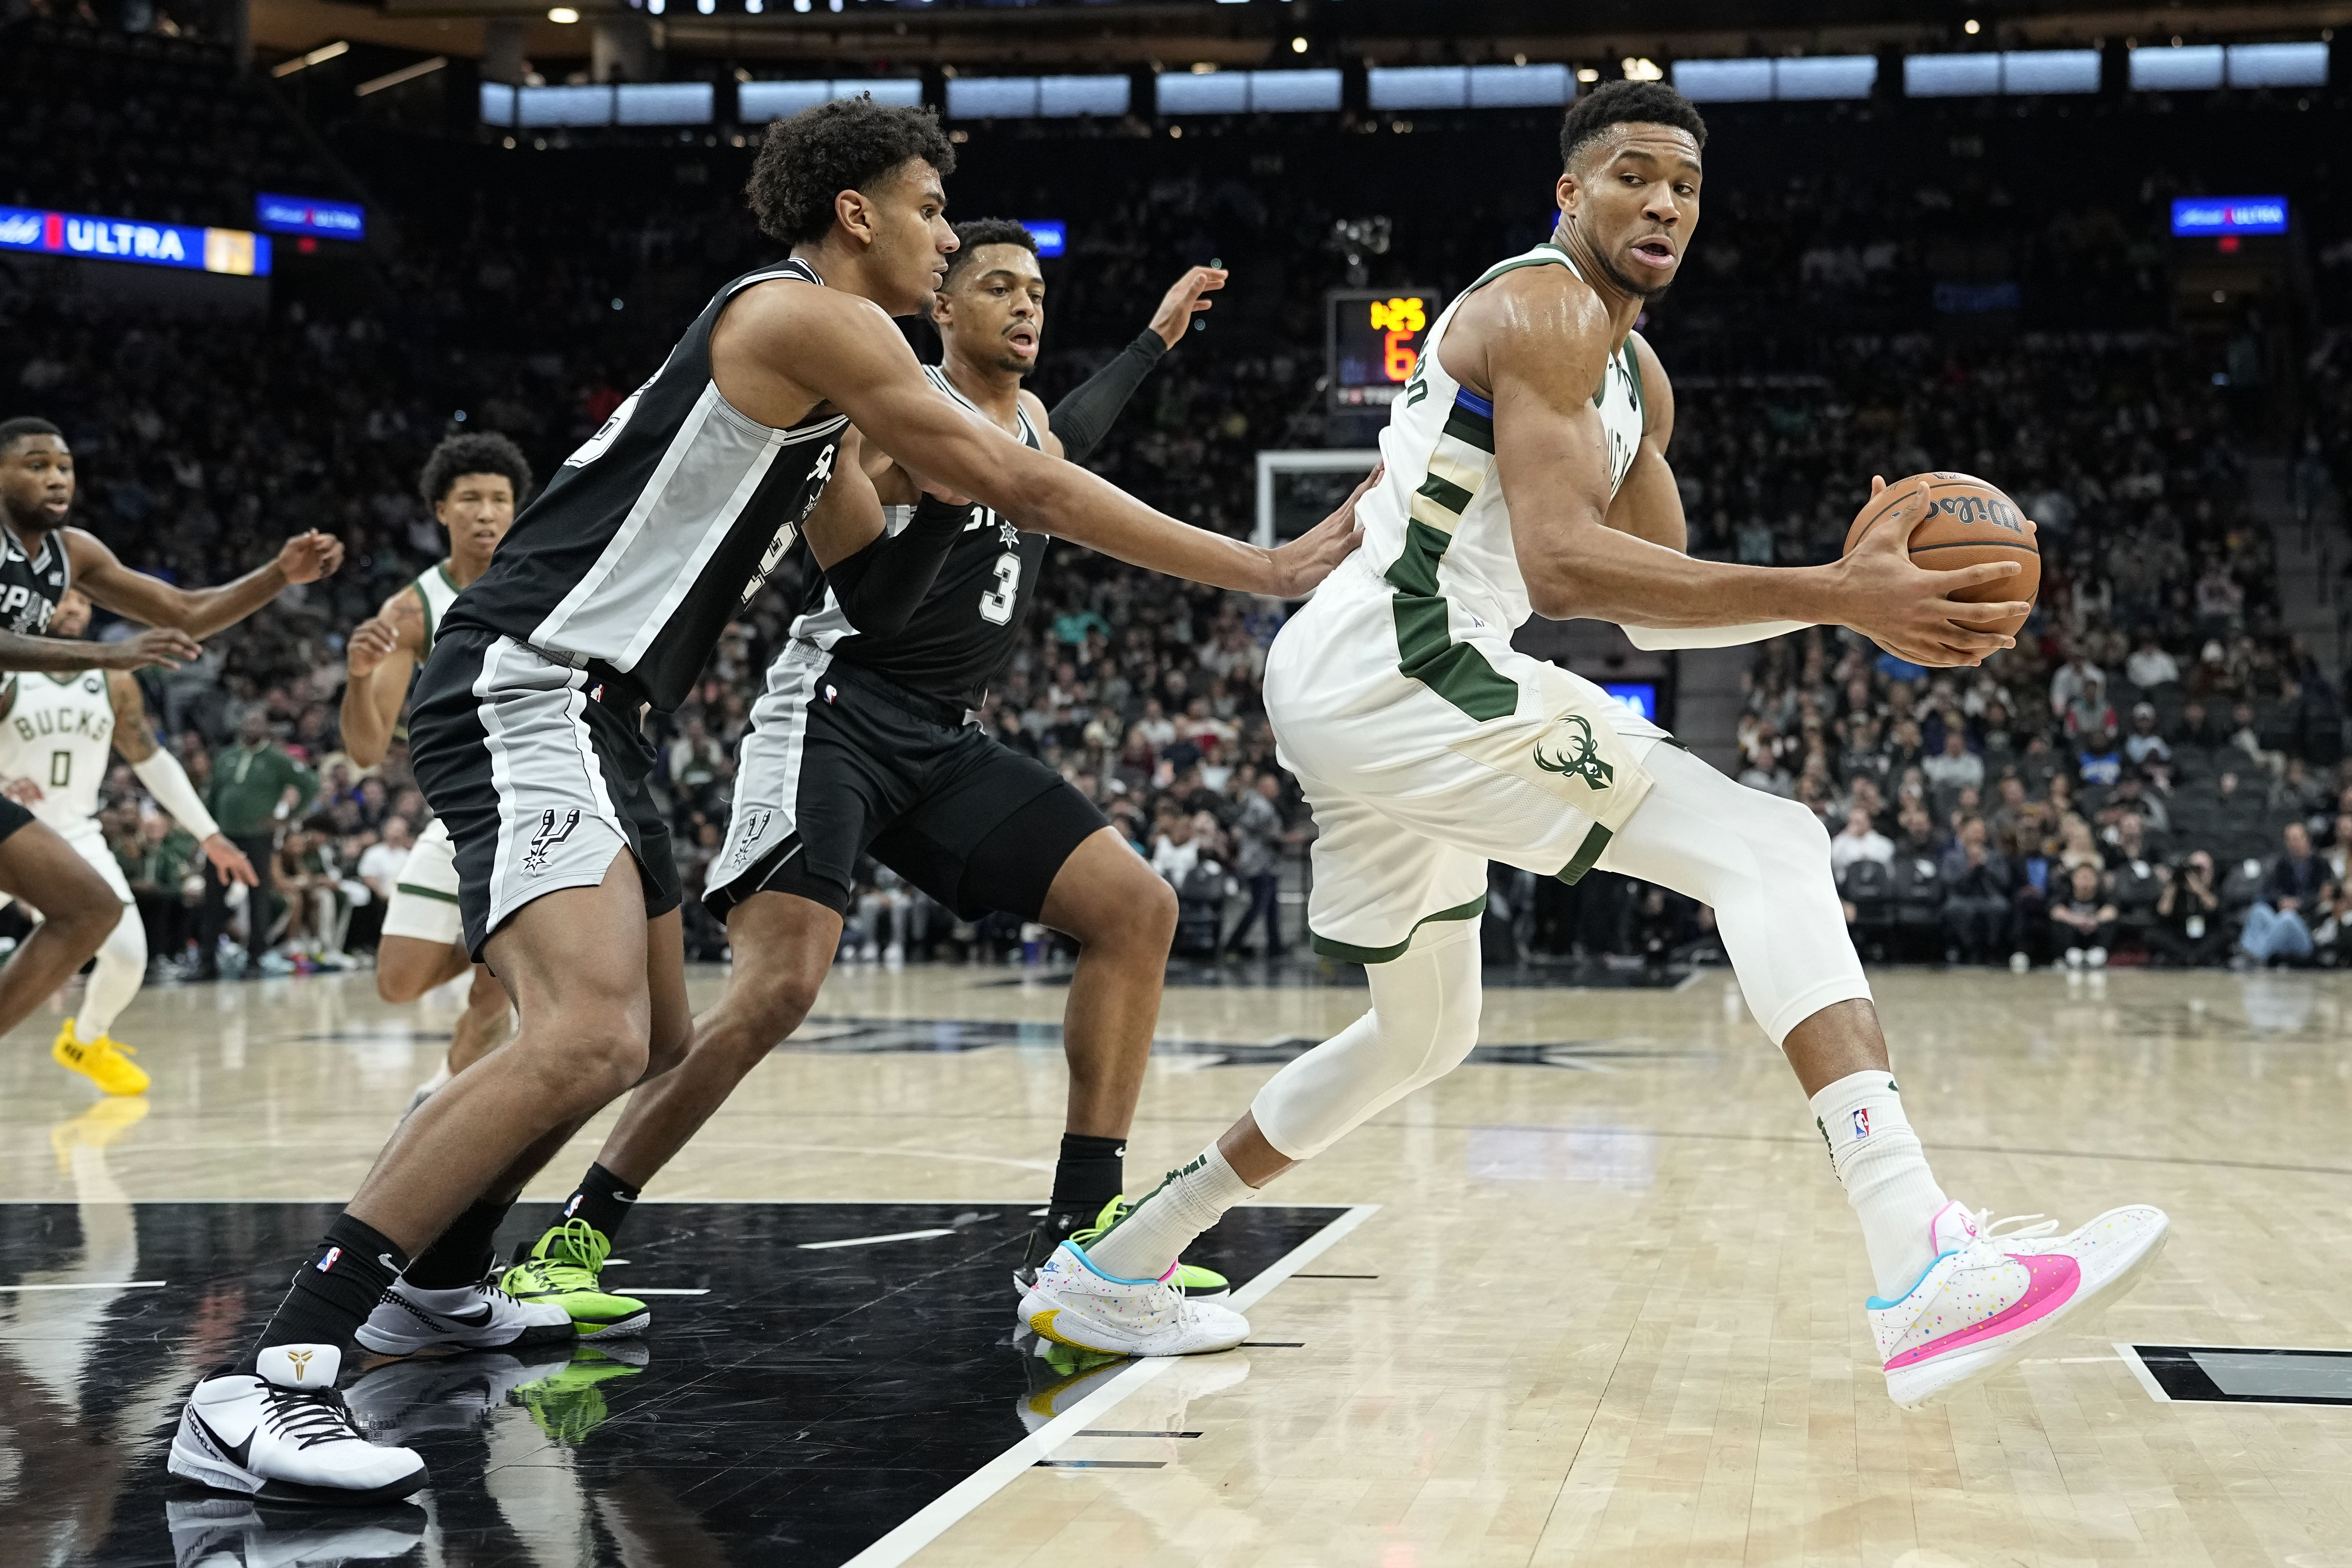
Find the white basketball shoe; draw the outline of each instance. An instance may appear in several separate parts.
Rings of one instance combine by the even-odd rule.
[[[559,1303],[520,1301],[488,1279],[471,1286],[425,1290],[396,1280],[355,1334],[358,1343],[374,1352],[400,1356],[428,1350],[507,1350],[573,1342],[578,1335],[570,1313]]]
[[[1022,1323],[1041,1338],[1079,1349],[1128,1356],[1176,1356],[1226,1351],[1243,1342],[1250,1330],[1243,1315],[1217,1303],[1189,1299],[1175,1287],[1175,1270],[1153,1279],[1123,1279],[1097,1270],[1077,1247],[1064,1241],[1024,1286],[1020,1311]]]
[[[2056,1222],[2032,1215],[1993,1222],[1954,1201],[1929,1222],[1936,1259],[1908,1292],[1895,1300],[1870,1299],[1865,1305],[1892,1399],[1901,1407],[1915,1408],[2013,1363],[2040,1337],[2065,1321],[2105,1308],[2125,1295],[2161,1249],[2170,1225],[2165,1213],[2147,1205],[2109,1210],[2067,1236],[2056,1235]]]
[[[171,1446],[168,1470],[214,1488],[278,1501],[355,1506],[389,1502],[406,1497],[425,1485],[427,1472],[418,1456],[405,1447],[370,1445],[333,1385],[340,1368],[340,1349],[329,1344],[297,1344],[268,1348],[258,1356],[258,1374],[222,1371],[199,1382],[192,1392]]]

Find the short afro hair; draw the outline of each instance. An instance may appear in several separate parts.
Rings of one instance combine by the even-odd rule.
[[[1695,105],[1672,87],[1661,81],[1616,80],[1609,82],[1579,98],[1567,111],[1560,132],[1562,168],[1572,168],[1583,152],[1615,124],[1633,122],[1664,124],[1688,132],[1703,152],[1707,137],[1706,123]]]
[[[472,474],[499,474],[510,479],[518,509],[529,499],[532,477],[530,464],[520,448],[507,437],[494,433],[471,433],[450,436],[437,445],[426,461],[420,477],[420,490],[428,507],[437,507],[462,476]]]
[[[960,247],[949,257],[947,269],[940,285],[942,291],[951,287],[961,268],[973,258],[979,248],[993,245],[1013,245],[1026,249],[1034,256],[1038,253],[1038,245],[1033,234],[1018,221],[997,218],[977,218],[953,226]]]
[[[26,438],[37,436],[63,437],[63,432],[52,422],[35,416],[16,416],[0,422],[0,454],[4,454]]]
[[[944,177],[954,171],[954,152],[930,108],[884,106],[865,95],[825,102],[771,125],[763,139],[745,193],[762,234],[789,246],[820,239],[833,227],[837,194],[847,189],[866,190],[886,174],[914,159],[924,159]]]

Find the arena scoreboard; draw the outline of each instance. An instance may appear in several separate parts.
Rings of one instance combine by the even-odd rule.
[[[1334,407],[1353,408],[1387,405],[1412,377],[1419,363],[1421,346],[1444,303],[1442,296],[1424,289],[1376,291],[1334,291],[1326,298],[1329,397]]]

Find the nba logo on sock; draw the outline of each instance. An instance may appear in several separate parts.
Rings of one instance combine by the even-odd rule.
[[[1853,1136],[1857,1139],[1867,1138],[1871,1133],[1868,1108],[1860,1108],[1853,1111]]]
[[[575,1215],[580,1205],[583,1200],[584,1194],[575,1194],[562,1211],[564,1217],[569,1218]]]
[[[342,1255],[341,1247],[331,1246],[315,1267],[318,1272],[329,1272]]]

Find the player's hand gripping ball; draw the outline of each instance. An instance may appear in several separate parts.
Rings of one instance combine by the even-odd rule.
[[[1993,562],[2014,561],[2022,567],[2019,574],[1955,593],[1950,597],[1967,603],[2021,602],[2030,606],[2038,595],[2041,570],[2035,526],[2005,493],[1983,479],[1961,472],[1937,471],[1895,480],[1855,519],[1845,542],[1844,552],[1850,554],[1876,524],[1927,479],[1931,510],[1911,534],[1907,552],[1914,563],[1926,570],[1952,570]],[[2027,616],[1971,628],[2016,636]]]

